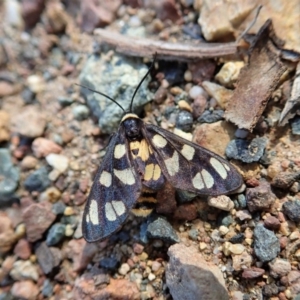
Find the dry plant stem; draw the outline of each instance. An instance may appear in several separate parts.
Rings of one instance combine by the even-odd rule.
[[[236,55],[238,52],[238,43],[254,24],[256,21],[262,6],[260,5],[257,9],[255,18],[253,20],[245,30],[239,37],[236,42],[222,43],[189,43],[188,41],[175,43],[171,43],[167,42],[149,39],[136,38],[125,36],[120,33],[99,28],[94,31],[94,33],[98,38],[99,42],[113,47],[115,51],[129,56],[146,57],[150,57],[157,53],[157,59],[169,60],[186,61],[211,58],[225,57],[231,55]]]
[[[237,45],[235,42],[227,43],[201,43],[197,44],[193,43],[171,43],[149,39],[135,38],[123,35],[116,32],[103,29],[96,29],[94,32],[99,42],[114,47],[117,52],[130,56],[145,57],[151,57],[155,53],[157,53],[157,59],[188,61],[198,59],[222,57],[235,54],[237,53]]]

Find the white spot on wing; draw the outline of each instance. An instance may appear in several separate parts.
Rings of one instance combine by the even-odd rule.
[[[101,182],[99,183],[107,187],[111,186],[112,181],[112,177],[110,173],[106,171],[103,171],[100,176],[99,182]]]
[[[96,225],[100,224],[99,223],[98,206],[97,201],[93,199],[92,198],[89,208],[89,218],[92,224]]]
[[[210,173],[204,169],[201,172],[204,182],[207,188],[211,188],[214,184],[214,180]]]
[[[114,173],[117,178],[123,183],[127,185],[133,185],[135,182],[135,178],[133,172],[131,168],[127,168],[129,169],[120,170],[114,169]]]
[[[223,165],[227,171],[230,171],[230,167],[228,165],[223,163]]]
[[[164,148],[167,144],[167,140],[163,137],[160,135],[157,134],[153,136],[152,141],[154,144],[156,146],[160,148]]]
[[[192,183],[193,185],[196,189],[200,190],[204,188],[204,184],[200,173],[197,173],[193,179],[192,178]]]
[[[119,217],[120,216],[122,215],[126,212],[126,208],[123,202],[121,201],[113,200],[112,203],[112,205],[115,210],[115,211]]]
[[[185,144],[182,149],[181,152],[182,155],[188,160],[192,160],[195,152],[195,149],[192,147],[186,144]]]
[[[179,157],[177,151],[174,151],[173,155],[172,157],[165,160],[165,164],[167,169],[170,176],[174,176],[179,170]]]
[[[117,218],[116,214],[111,203],[109,202],[108,201],[105,205],[105,215],[107,219],[107,220],[111,221],[115,221]]]
[[[226,179],[227,175],[227,172],[224,166],[220,161],[213,157],[211,159],[210,157],[210,162],[212,166],[220,176],[224,179]]]
[[[114,158],[119,159],[123,157],[124,156],[126,152],[126,148],[124,144],[119,144],[115,146],[114,153]]]

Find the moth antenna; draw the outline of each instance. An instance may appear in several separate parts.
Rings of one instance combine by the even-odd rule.
[[[130,105],[130,109],[129,112],[132,113],[132,109],[133,101],[137,92],[139,89],[141,85],[146,78],[147,77],[154,66],[155,60],[156,62],[157,53],[155,52],[152,63],[147,72],[142,79],[135,90],[135,91],[132,97]]]
[[[124,113],[125,113],[125,111],[123,107],[117,102],[113,99],[107,95],[101,92],[95,90],[89,87],[75,83],[75,84],[79,86],[87,89],[93,92],[101,95],[105,97],[110,100],[116,104],[121,108]]]

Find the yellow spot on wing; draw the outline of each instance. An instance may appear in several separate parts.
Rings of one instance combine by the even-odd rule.
[[[212,157],[211,159],[210,157],[210,163],[217,173],[224,179],[228,178],[227,177],[227,172],[223,164],[218,160],[216,158]]]
[[[134,142],[130,142],[130,150],[133,150],[141,148],[140,147],[140,142],[138,141],[132,141]]]
[[[97,201],[93,199],[92,199],[90,203],[89,210],[88,215],[89,213],[89,218],[92,224],[96,225],[100,224],[99,223],[98,206]]]
[[[106,171],[103,171],[100,176],[99,182],[101,182],[99,183],[107,187],[111,186],[112,181],[112,177],[110,173]]]
[[[154,170],[154,164],[149,164],[147,165],[146,165],[145,169],[144,180],[147,181],[151,180],[153,176]]]
[[[155,180],[155,181],[159,179],[161,175],[161,169],[159,165],[157,164],[155,164],[153,176],[153,180]]]
[[[124,156],[126,152],[126,148],[124,144],[119,144],[115,146],[114,153],[114,158],[119,159],[123,157]]]
[[[153,136],[152,141],[156,147],[157,146],[159,148],[164,148],[167,144],[167,140],[165,138],[158,134],[157,134]]]
[[[149,158],[149,149],[148,144],[145,139],[142,139],[140,143],[140,147],[139,152],[137,156],[139,156],[144,162],[148,160]]]

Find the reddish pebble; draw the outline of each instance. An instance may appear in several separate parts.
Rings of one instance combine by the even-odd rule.
[[[136,243],[134,243],[133,248],[134,253],[139,254],[141,254],[143,252],[144,248],[144,246],[140,244]]]
[[[278,230],[280,227],[280,222],[277,218],[273,216],[271,216],[267,217],[264,221],[264,224],[266,228],[273,230]]]
[[[280,246],[281,249],[285,249],[287,245],[288,241],[288,237],[284,236],[283,236],[279,238]]]
[[[258,180],[255,178],[251,178],[246,181],[246,185],[250,187],[255,187],[259,186],[259,180]]]
[[[48,139],[39,137],[34,140],[32,145],[32,149],[34,153],[38,158],[47,156],[48,154],[53,153],[60,153],[62,150],[61,146],[60,146],[54,142]]]
[[[31,250],[31,246],[29,242],[25,239],[20,239],[16,245],[14,249],[14,253],[20,258],[25,260],[29,259],[30,255],[32,254]]]
[[[278,213],[277,217],[280,222],[282,223],[286,221],[286,219],[283,213],[282,212],[278,212]]]
[[[39,288],[30,280],[26,280],[22,281],[19,281],[14,283],[11,289],[11,294],[15,297],[19,299],[36,299],[36,298],[39,293]]]
[[[287,299],[284,293],[282,292],[281,291],[278,295],[278,298],[281,300],[287,300]]]
[[[250,279],[255,278],[262,276],[265,272],[265,270],[260,268],[254,267],[246,269],[245,269],[242,274],[242,277],[246,279]]]

